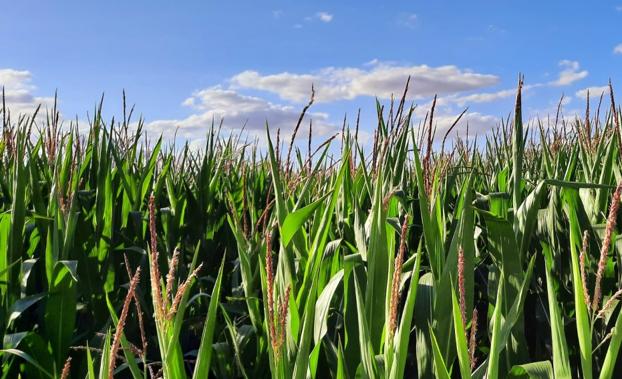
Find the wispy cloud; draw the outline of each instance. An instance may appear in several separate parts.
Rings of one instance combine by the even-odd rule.
[[[418,20],[418,18],[417,14],[413,13],[402,13],[398,16],[397,20],[397,24],[402,27],[410,28],[414,28],[417,24]]]
[[[325,23],[329,23],[330,22],[333,20],[334,15],[327,12],[321,11],[322,12],[317,12],[316,15],[315,15],[317,19]]]
[[[467,95],[454,97],[448,100],[460,106],[476,103],[487,103],[496,101],[514,96],[517,93],[515,88],[510,89],[505,89],[494,92],[479,93],[475,93]]]
[[[580,65],[578,61],[564,60],[559,62],[559,65],[562,69],[559,74],[558,79],[548,83],[553,86],[564,86],[569,85],[588,76],[588,70],[580,70]]]
[[[488,31],[491,33],[502,34],[507,32],[505,29],[499,26],[494,24],[490,24],[489,26],[488,24]]]
[[[600,97],[602,93],[603,94],[606,94],[605,95],[609,93],[609,87],[608,85],[605,85],[601,86],[594,86],[585,88],[577,91],[575,94],[578,98],[585,99],[586,99],[589,90],[590,98],[595,97]]]
[[[613,50],[613,53],[616,54],[622,54],[622,43],[621,43],[617,45],[616,45]]]
[[[330,13],[323,11],[319,11],[312,15],[307,16],[303,18],[304,23],[311,23],[319,21],[320,22],[325,23],[329,23],[333,21],[334,17],[334,15]],[[303,28],[304,24],[299,22],[293,25],[294,28],[299,29]]]

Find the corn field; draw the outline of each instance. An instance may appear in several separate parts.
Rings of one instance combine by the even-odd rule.
[[[2,378],[10,378],[322,378],[613,378],[622,376],[622,359],[617,359],[622,339],[622,241],[618,226],[622,179],[621,118],[612,91],[590,110],[589,97],[584,118],[523,121],[520,80],[514,113],[493,131],[477,139],[440,140],[435,128],[434,105],[420,121],[406,99],[383,106],[378,103],[373,143],[365,148],[359,138],[359,123],[345,124],[338,138],[318,141],[296,135],[305,111],[291,136],[283,139],[266,126],[266,142],[247,143],[240,135],[227,135],[215,124],[209,129],[204,146],[199,150],[145,137],[143,119],[132,120],[133,109],[123,105],[122,119],[103,120],[101,103],[93,110],[87,130],[62,119],[56,107],[26,115],[13,115],[3,104],[0,149],[0,311]]]

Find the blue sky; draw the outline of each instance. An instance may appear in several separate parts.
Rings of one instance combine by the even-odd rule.
[[[439,94],[438,127],[441,131],[468,105],[467,120],[474,132],[483,134],[511,111],[518,72],[524,73],[526,81],[525,108],[529,116],[552,114],[562,94],[566,95],[565,114],[583,111],[585,101],[584,88],[604,86],[611,77],[615,86],[622,86],[622,1],[585,2],[581,1],[517,2],[483,1],[457,2],[278,1],[172,2],[151,1],[63,2],[14,1],[4,4],[0,17],[0,34],[4,37],[0,51],[0,84],[5,86],[13,112],[26,111],[39,101],[48,105],[55,90],[59,90],[60,106],[64,117],[84,119],[102,93],[106,94],[106,110],[119,114],[121,90],[126,89],[129,100],[146,118],[150,133],[170,135],[178,127],[184,139],[201,139],[212,119],[224,117],[227,129],[239,130],[244,124],[251,135],[260,131],[265,120],[288,133],[307,98],[311,83],[316,84],[317,100],[311,111],[316,133],[327,136],[339,130],[345,112],[353,119],[358,108],[363,108],[364,130],[373,129],[374,94],[385,102],[391,93],[400,93],[407,76],[412,75],[411,96],[418,105],[418,117],[423,117],[434,92]],[[592,93],[599,96],[603,88],[592,88]]]

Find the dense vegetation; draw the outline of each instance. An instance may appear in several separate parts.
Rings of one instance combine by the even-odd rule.
[[[339,139],[293,143],[268,139],[265,147],[245,143],[235,136],[221,136],[217,127],[211,127],[202,151],[143,139],[142,121],[133,122],[124,105],[121,121],[104,122],[100,106],[94,111],[88,131],[79,133],[75,124],[62,124],[55,108],[34,115],[12,116],[3,105],[0,147],[0,315],[2,374],[4,378],[111,377],[145,378],[266,377],[284,378],[425,377],[503,377],[610,378],[622,375],[618,354],[622,338],[622,313],[617,299],[622,283],[622,245],[617,226],[622,177],[621,120],[612,95],[591,115],[588,103],[584,120],[558,118],[523,126],[520,83],[514,116],[478,143],[457,140],[434,150],[434,105],[424,120],[414,120],[413,109],[405,101],[378,108],[378,122],[372,148],[364,151],[358,139],[359,124],[345,125]]]

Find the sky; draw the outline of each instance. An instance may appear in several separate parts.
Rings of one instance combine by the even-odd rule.
[[[467,106],[468,110],[455,132],[464,135],[467,123],[472,134],[484,135],[512,111],[518,74],[525,76],[523,106],[526,118],[553,116],[562,95],[565,115],[583,112],[588,87],[595,103],[611,77],[615,89],[622,85],[622,1],[559,1],[533,2],[485,1],[454,2],[446,1],[294,1],[163,1],[49,2],[24,0],[5,2],[0,13],[0,86],[4,86],[11,113],[30,112],[38,102],[49,108],[56,90],[63,118],[85,120],[104,93],[106,115],[120,114],[122,90],[145,120],[148,134],[202,141],[213,120],[222,120],[224,129],[237,132],[243,128],[248,136],[263,135],[266,121],[271,129],[290,134],[314,84],[316,95],[303,129],[311,118],[314,136],[325,138],[339,131],[345,114],[351,126],[361,108],[361,136],[368,139],[375,126],[375,98],[386,104],[392,94],[401,95],[407,78],[411,77],[409,100],[417,104],[415,122],[424,118],[433,97],[437,93],[436,124],[440,135]]]

